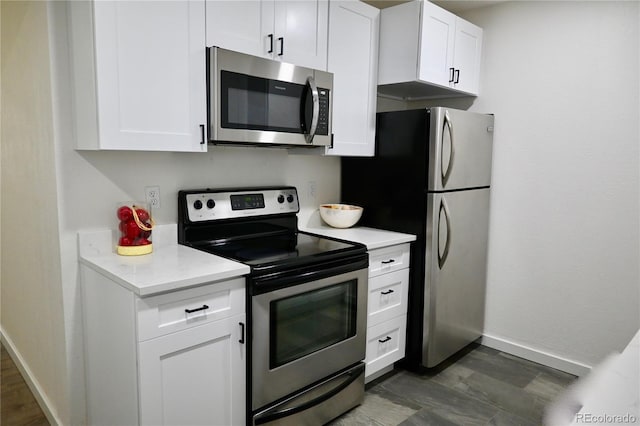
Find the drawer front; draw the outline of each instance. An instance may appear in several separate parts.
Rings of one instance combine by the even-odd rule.
[[[138,341],[143,341],[217,320],[244,313],[245,309],[245,278],[239,278],[231,280],[219,282],[145,298],[138,298],[136,302],[137,306],[138,330]]]
[[[367,339],[365,377],[369,376],[403,358],[405,354],[406,334],[406,315],[405,314],[378,325],[367,328]]]
[[[368,314],[367,323],[369,327],[389,320],[393,318],[407,313],[408,284],[409,280],[409,269],[403,269],[382,275],[377,276],[369,279],[368,310]]]
[[[400,269],[409,268],[410,250],[410,244],[403,244],[369,251],[369,277],[373,277]]]

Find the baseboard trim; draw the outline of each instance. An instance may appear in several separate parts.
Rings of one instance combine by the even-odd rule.
[[[481,340],[482,345],[514,355],[540,364],[578,376],[583,376],[591,371],[591,367],[576,361],[564,358],[530,347],[501,338],[484,334]]]
[[[54,426],[62,425],[62,423],[57,417],[51,409],[52,405],[38,382],[34,377],[24,360],[10,338],[6,334],[3,328],[0,325],[0,340],[2,344],[7,351],[17,367],[34,397],[46,417],[51,425]]]

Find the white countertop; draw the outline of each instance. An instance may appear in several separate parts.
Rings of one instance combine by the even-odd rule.
[[[299,229],[302,231],[339,239],[356,242],[366,245],[367,249],[370,250],[415,241],[416,237],[415,235],[358,226],[344,229],[334,228],[320,222],[313,216],[307,223],[303,224],[299,223]]]
[[[115,253],[115,241],[112,230],[88,231],[79,233],[79,262],[89,267],[140,296],[148,296],[163,292],[177,290],[188,287],[237,277],[248,274],[251,270],[247,265],[177,244],[177,230],[175,224],[157,226],[153,232],[153,253],[140,256],[121,256]],[[333,228],[318,221],[310,221],[305,226],[299,225],[301,231],[363,244],[370,250],[415,241],[414,235],[364,227],[354,227],[346,229]]]
[[[175,225],[165,225],[163,229],[154,229],[153,240],[153,252],[147,255],[135,256],[121,256],[115,253],[111,230],[79,233],[79,258],[80,262],[140,296],[148,296],[163,292],[177,290],[188,287],[237,277],[248,274],[251,270],[247,265],[177,244],[176,239]]]

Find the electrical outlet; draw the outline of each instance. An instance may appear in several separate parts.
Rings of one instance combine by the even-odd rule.
[[[151,207],[155,209],[160,208],[160,190],[159,186],[149,186],[145,188],[145,200]]]

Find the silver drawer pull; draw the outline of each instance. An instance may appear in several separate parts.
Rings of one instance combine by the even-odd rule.
[[[194,309],[185,309],[185,312],[189,314],[200,311],[204,310],[209,309],[209,306],[205,304],[202,307]]]
[[[392,289],[387,290],[389,291],[382,291],[381,294],[383,295],[387,295],[392,293],[395,291]]]
[[[391,340],[391,338],[392,337],[388,336],[384,339],[379,339],[378,341],[379,343],[383,343],[387,342]]]
[[[395,260],[394,259],[390,259],[390,260],[383,261],[380,263],[385,264],[390,264],[395,262]]]

